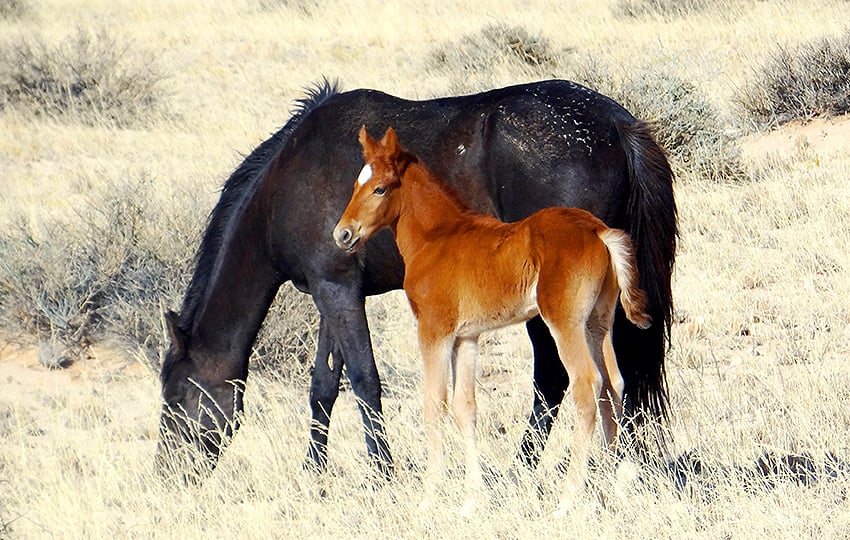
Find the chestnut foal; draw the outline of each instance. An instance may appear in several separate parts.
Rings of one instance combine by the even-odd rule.
[[[424,410],[427,438],[426,498],[422,504],[430,504],[443,460],[441,423],[447,413],[448,385],[453,377],[452,412],[465,440],[468,499],[463,510],[471,509],[482,480],[476,441],[475,366],[479,334],[540,315],[556,341],[560,358],[568,373],[578,417],[570,453],[567,482],[559,509],[567,510],[573,493],[582,493],[586,479],[589,446],[599,406],[605,442],[614,450],[622,407],[623,380],[618,369],[611,341],[611,331],[618,294],[628,319],[641,328],[650,326],[645,292],[638,288],[638,276],[630,239],[624,231],[609,228],[587,211],[569,208],[547,208],[515,223],[505,223],[492,216],[475,213],[413,154],[399,145],[395,131],[390,127],[380,142],[371,138],[363,126],[358,134],[366,163],[354,185],[354,193],[332,235],[339,247],[349,252],[357,251],[370,236],[384,227],[391,227],[405,265],[404,287],[418,324],[419,343],[424,363],[425,400]]]

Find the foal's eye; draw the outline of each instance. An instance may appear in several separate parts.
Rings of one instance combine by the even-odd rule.
[[[381,196],[385,194],[386,192],[386,188],[382,186],[380,186],[375,188],[373,193],[379,196]]]

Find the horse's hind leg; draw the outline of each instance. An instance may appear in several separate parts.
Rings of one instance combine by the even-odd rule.
[[[462,435],[466,451],[466,459],[465,470],[467,494],[468,498],[461,513],[468,513],[474,507],[476,494],[481,490],[482,480],[476,437],[476,418],[477,412],[475,392],[475,374],[478,345],[477,337],[471,338],[460,338],[456,343],[453,365],[453,389],[452,408],[454,416]]]

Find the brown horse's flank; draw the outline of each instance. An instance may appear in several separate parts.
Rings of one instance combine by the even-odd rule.
[[[370,138],[363,127],[360,134],[366,166],[355,184],[353,195],[333,234],[339,247],[355,252],[373,233],[388,225],[392,230],[405,263],[404,288],[418,322],[419,342],[424,363],[425,409],[428,455],[427,473],[428,493],[432,495],[435,477],[442,467],[442,436],[440,424],[447,411],[449,382],[453,382],[452,411],[466,442],[466,477],[471,496],[482,482],[475,439],[475,409],[474,376],[478,337],[483,332],[541,315],[556,341],[559,355],[569,375],[578,415],[562,506],[566,505],[569,493],[584,486],[588,448],[599,406],[606,443],[613,450],[617,437],[617,419],[621,416],[623,382],[615,359],[610,335],[618,294],[629,319],[642,329],[650,326],[645,292],[638,288],[638,275],[628,234],[608,227],[587,211],[570,208],[547,208],[515,223],[503,223],[494,217],[473,212],[414,155],[400,146],[391,127],[380,142]]]

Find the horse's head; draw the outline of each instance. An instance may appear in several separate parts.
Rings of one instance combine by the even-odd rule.
[[[165,317],[171,343],[161,370],[162,397],[164,402],[160,420],[160,439],[157,450],[156,461],[157,468],[164,477],[181,479],[184,483],[201,481],[215,467],[219,454],[238,426],[234,415],[242,411],[242,399],[244,376],[219,373],[224,363],[204,362],[204,351],[192,350],[190,337],[178,325],[176,312],[168,312]],[[206,364],[218,366],[215,373],[206,373],[198,367]]]
[[[384,227],[392,225],[398,218],[399,210],[396,192],[401,185],[401,180],[407,166],[417,158],[399,145],[396,134],[392,127],[388,128],[380,142],[370,137],[364,125],[359,132],[359,140],[362,147],[365,164],[354,184],[353,194],[340,220],[334,230],[333,236],[338,246],[348,252],[354,252],[373,234]]]

